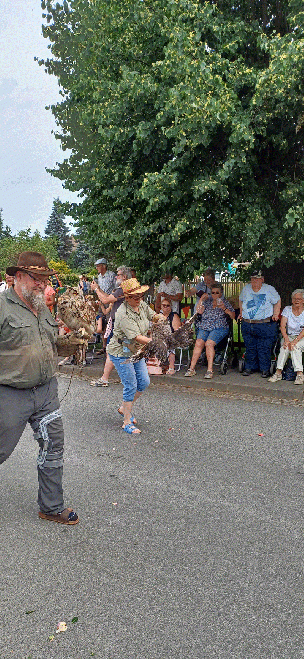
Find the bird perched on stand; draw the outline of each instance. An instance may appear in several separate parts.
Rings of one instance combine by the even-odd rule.
[[[58,316],[71,331],[69,334],[58,338],[57,343],[58,354],[67,356],[75,353],[77,363],[85,361],[85,355],[88,345],[88,341],[92,336],[95,330],[95,321],[98,305],[92,296],[86,296],[86,298],[79,294],[77,290],[71,287],[67,287],[66,291],[59,297],[57,307]]]

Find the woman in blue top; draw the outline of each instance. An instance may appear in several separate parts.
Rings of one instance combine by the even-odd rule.
[[[206,348],[206,354],[208,365],[205,379],[211,379],[213,376],[213,362],[215,354],[215,347],[229,332],[229,323],[228,318],[235,319],[235,312],[232,306],[223,295],[223,288],[220,283],[216,282],[211,287],[211,296],[204,300],[199,302],[197,308],[197,312],[202,314],[202,320],[201,320],[190,366],[188,370],[185,374],[185,377],[190,377],[196,375],[195,367],[204,347]]]

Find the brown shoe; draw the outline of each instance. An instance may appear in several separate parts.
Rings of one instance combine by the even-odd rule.
[[[76,525],[79,521],[78,515],[70,508],[66,508],[60,513],[55,514],[39,512],[38,515],[41,519],[44,519],[55,522],[68,525]]]

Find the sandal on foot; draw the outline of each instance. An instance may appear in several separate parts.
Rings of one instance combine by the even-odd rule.
[[[108,381],[103,380],[102,376],[100,379],[91,381],[90,384],[91,386],[102,387],[108,387],[109,385]]]
[[[55,522],[68,525],[76,525],[79,521],[78,515],[70,508],[66,508],[60,513],[55,514],[49,513],[45,513],[39,510],[38,516],[42,519],[44,519]]]
[[[189,368],[184,375],[184,377],[191,377],[196,375],[196,371]]]
[[[167,375],[171,376],[175,374],[175,369],[171,369],[169,368],[166,373],[166,375]]]
[[[212,379],[213,377],[213,372],[211,371],[207,371],[204,377],[204,379]]]
[[[131,416],[130,419],[132,424],[136,424],[137,422],[135,417],[133,416]],[[122,416],[124,416],[123,412],[121,412],[118,408],[118,413]]]
[[[126,424],[123,428],[122,426],[123,431],[124,431],[129,434],[140,434],[141,431],[138,431],[138,428],[132,423],[128,423],[130,424]],[[139,432],[134,432],[137,431]]]

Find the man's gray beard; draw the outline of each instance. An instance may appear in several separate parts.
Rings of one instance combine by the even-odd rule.
[[[46,307],[44,295],[42,292],[36,293],[33,291],[28,291],[28,290],[25,286],[21,286],[21,292],[24,299],[37,313],[43,310],[45,310]]]

